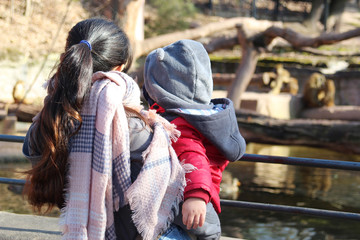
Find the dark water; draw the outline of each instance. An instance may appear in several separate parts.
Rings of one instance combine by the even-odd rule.
[[[234,199],[248,201],[306,207],[354,212],[360,213],[360,174],[356,171],[347,171],[318,168],[300,167],[274,164],[241,162],[232,163],[225,172],[223,182],[232,182],[228,179],[237,178],[240,182],[239,192],[230,194],[222,194],[222,198]],[[249,210],[224,206],[220,215],[222,223],[224,235],[234,237],[249,239],[273,240],[283,239],[304,240],[338,239],[351,240],[360,239],[360,222],[351,220],[321,218],[289,213],[279,213],[268,211]],[[319,158],[328,159],[354,161],[360,161],[360,155],[352,155],[314,148],[265,145],[261,144],[249,144],[248,153],[283,156]]]
[[[360,172],[291,166],[276,164],[237,162],[230,164],[224,173],[221,196],[224,199],[231,199],[278,204],[285,204],[293,206],[301,206],[343,211],[360,212]],[[222,223],[223,235],[251,240],[323,240],[351,240],[360,239],[360,222],[340,219],[319,218],[287,213],[279,213],[268,211],[251,210],[229,207],[223,207],[220,217]],[[283,156],[306,157],[354,161],[360,161],[360,156],[345,154],[317,148],[280,146],[257,144],[248,144],[247,153]],[[15,186],[0,184],[0,211],[7,211],[18,213],[32,214],[31,208],[19,194],[21,190]],[[0,177],[24,178],[20,172],[31,167],[20,155],[13,158],[8,158],[7,162],[16,160],[17,163],[5,163],[0,161]],[[14,154],[21,151],[21,144],[15,144],[12,150]],[[50,215],[58,216],[59,212],[56,208]],[[0,150],[4,143],[0,141]]]

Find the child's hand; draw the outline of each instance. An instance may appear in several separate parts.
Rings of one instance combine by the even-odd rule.
[[[187,226],[187,229],[192,229],[190,228],[196,229],[199,225],[200,227],[204,224],[206,215],[206,202],[203,200],[199,198],[187,198],[183,204],[182,209],[183,220],[183,224]]]

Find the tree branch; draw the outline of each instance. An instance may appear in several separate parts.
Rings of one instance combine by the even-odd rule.
[[[308,37],[287,28],[283,28],[272,26],[259,35],[265,35],[270,41],[277,37],[281,37],[288,42],[295,48],[310,47],[318,47],[322,45],[327,45],[332,44],[355,37],[360,36],[360,27],[346,32],[340,33],[324,33],[317,37]]]
[[[262,31],[268,27],[272,25],[280,25],[283,23],[277,22],[272,22],[265,20],[257,20],[252,18],[244,17],[235,17],[237,18],[224,19],[226,20],[211,23],[197,28],[166,34],[146,39],[143,41],[137,43],[136,45],[134,57],[135,59],[143,55],[147,54],[151,51],[157,48],[165,46],[171,43],[181,39],[198,39],[204,37],[229,29],[233,29],[236,25],[241,24],[246,26],[252,30]],[[229,43],[234,45],[239,44],[231,37],[227,37],[228,43],[226,44],[220,41],[213,43],[209,46],[209,49],[216,49],[223,48],[219,46],[227,47]]]
[[[355,37],[360,36],[360,28],[337,34],[338,33],[329,33],[323,34],[317,37],[308,37],[304,35],[287,28],[282,28],[275,26],[271,26],[264,31],[256,34],[251,37],[246,37],[242,28],[238,32],[238,41],[242,48],[242,52],[241,61],[236,72],[236,77],[229,89],[228,96],[234,103],[234,108],[239,108],[242,94],[243,94],[250,82],[253,74],[254,74],[259,52],[263,48],[268,48],[271,43],[276,37],[280,37],[286,40],[293,47],[300,50],[306,47],[316,47],[327,44],[332,44]]]

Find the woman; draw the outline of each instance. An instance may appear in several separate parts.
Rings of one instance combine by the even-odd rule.
[[[139,232],[144,239],[154,239],[168,227],[174,216],[173,209],[177,210],[185,182],[184,172],[170,144],[170,138],[176,138],[178,133],[173,126],[155,113],[143,110],[140,104],[140,91],[135,81],[124,73],[129,69],[132,58],[130,45],[126,34],[112,22],[101,19],[87,19],[76,24],[69,32],[64,52],[61,56],[56,72],[48,82],[47,91],[43,109],[34,119],[24,142],[23,151],[33,164],[33,168],[28,171],[28,183],[25,190],[29,202],[39,211],[44,205],[50,209],[55,206],[60,207],[62,212],[61,219],[64,239],[135,239]],[[124,231],[130,226],[129,232]]]

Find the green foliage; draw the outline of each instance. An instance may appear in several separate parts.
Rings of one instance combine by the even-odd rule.
[[[189,22],[188,20],[196,14],[196,9],[194,5],[191,1],[187,0],[178,0],[174,1],[164,0],[151,0],[147,2],[151,7],[155,9],[157,13],[155,18],[146,23],[145,37],[149,37],[154,36],[185,29],[189,28]]]
[[[213,62],[217,62],[234,63],[239,63],[241,58],[240,56],[226,56],[211,54],[209,54],[210,60]]]
[[[9,48],[7,48],[0,50],[0,60],[5,60],[7,59],[14,62],[19,61],[23,55],[23,54],[19,49],[15,48],[7,47]]]

